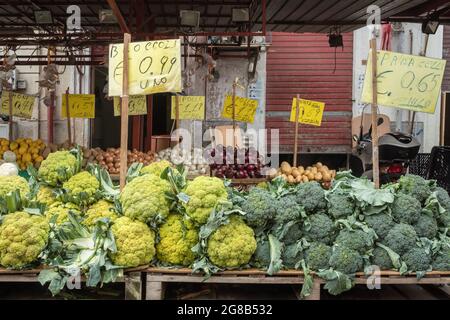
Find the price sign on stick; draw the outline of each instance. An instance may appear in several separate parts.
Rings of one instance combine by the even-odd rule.
[[[242,122],[253,123],[257,108],[258,108],[258,100],[251,99],[235,96],[235,120]],[[232,96],[228,94],[225,99],[224,104],[222,115],[223,118],[233,119],[233,115]]]
[[[69,102],[69,112],[71,118],[95,118],[95,95],[91,94],[69,94],[68,100]],[[62,98],[62,117],[66,118],[66,94],[64,94]]]
[[[21,94],[13,92],[12,95],[12,115],[18,117],[29,119],[33,118],[32,117],[33,109],[36,96]],[[3,91],[1,97],[1,107],[0,114],[9,115],[9,99],[10,91]]]
[[[298,123],[308,124],[316,126],[321,126],[325,104],[326,103],[314,101],[311,100],[299,99],[299,104]],[[290,119],[290,122],[295,122],[296,117],[297,99],[298,98],[294,98],[292,104]]]
[[[146,115],[147,113],[147,97],[143,95],[139,95],[135,96],[129,96],[129,100],[128,115]],[[120,98],[118,97],[114,97],[114,116],[120,116]]]
[[[144,42],[134,42],[129,44],[129,81],[129,95],[146,95],[155,93],[170,92],[179,92],[182,90],[181,73],[181,60],[180,39],[169,39]],[[109,48],[109,78],[108,82],[109,90],[109,96],[122,96],[123,66],[123,44],[111,44]]]
[[[179,104],[178,109],[178,115],[180,120],[203,120],[205,113],[205,96],[178,96]],[[172,95],[171,104],[171,119],[176,119],[176,97]]]
[[[438,98],[440,93],[443,76],[445,69],[446,61],[444,60],[404,54],[386,51],[377,51],[377,93],[378,104],[381,105],[401,108],[419,112],[434,113]],[[361,102],[366,103],[372,103],[372,54],[369,53],[362,95]]]

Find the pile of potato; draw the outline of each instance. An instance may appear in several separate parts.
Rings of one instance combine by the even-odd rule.
[[[311,166],[305,167],[301,166],[295,167],[291,166],[288,162],[282,162],[280,168],[276,172],[272,172],[271,177],[281,176],[291,184],[306,182],[311,181],[315,181],[326,184],[330,183],[336,174],[336,170],[331,170],[325,165],[319,162]]]

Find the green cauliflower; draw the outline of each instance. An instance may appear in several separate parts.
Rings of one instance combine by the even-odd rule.
[[[57,200],[53,189],[47,186],[43,185],[40,186],[36,196],[36,200],[41,203],[47,205],[45,206],[49,206],[56,202]]]
[[[227,200],[228,196],[227,190],[222,180],[215,177],[200,176],[188,183],[185,192],[189,197],[189,201],[184,204],[187,214],[196,224],[201,225],[205,224],[214,208],[219,201]]]
[[[150,164],[142,168],[140,172],[143,174],[153,174],[159,177],[160,177],[162,172],[168,167],[170,167],[172,166],[170,162],[166,160],[160,160],[162,161],[157,161]]]
[[[277,201],[273,194],[267,190],[259,188],[253,188],[246,197],[246,201],[241,205],[242,210],[246,212],[244,219],[247,224],[253,228],[256,229],[264,227],[272,222],[277,212]]]
[[[125,186],[120,196],[120,201],[125,216],[138,221],[146,223],[159,223],[169,215],[170,204],[165,194],[171,190],[169,182],[151,174],[136,177]]]
[[[134,221],[127,217],[123,216],[115,220],[115,221],[111,228],[117,247],[117,252],[110,254],[110,258],[115,265],[124,267],[135,267],[147,264],[151,262],[155,255],[155,233],[145,224],[139,221]]]
[[[315,213],[326,209],[327,203],[325,197],[325,191],[317,181],[302,183],[297,185],[296,190],[297,203],[303,206],[307,213]]]
[[[323,269],[329,269],[329,262],[332,250],[330,246],[319,242],[313,242],[310,246],[306,251],[305,256],[305,260],[308,267],[312,270],[317,271]]]
[[[308,241],[312,241],[321,242],[327,244],[331,244],[334,240],[336,236],[336,229],[334,223],[327,215],[320,213],[310,216],[305,222],[303,228],[303,232],[304,236]]]
[[[381,239],[385,238],[388,232],[394,227],[395,223],[390,215],[385,213],[378,213],[380,214],[368,215],[364,216],[364,220],[369,227],[373,229],[379,238]]]
[[[434,258],[432,262],[432,266],[433,270],[442,271],[450,271],[450,249],[449,247],[445,247],[438,252]]]
[[[329,263],[332,268],[345,274],[353,274],[363,269],[363,259],[361,255],[356,251],[344,246],[337,245],[332,248],[332,252],[330,258]]]
[[[229,219],[229,223],[221,226],[215,231],[211,235],[208,239],[207,248],[207,255],[212,263],[217,266],[223,268],[235,268],[247,264],[250,260],[256,249],[257,245],[253,230],[245,224],[241,217],[233,215]]]
[[[395,252],[400,255],[405,254],[410,248],[414,247],[416,243],[417,235],[415,230],[412,226],[405,224],[400,223],[395,225],[388,233],[385,238],[383,244],[384,244]]]
[[[50,228],[48,222],[43,216],[37,215],[33,215],[19,211],[5,216],[0,227],[0,264],[4,267],[15,269],[20,269],[37,260],[39,256],[46,246],[48,241],[48,237]]]
[[[299,262],[303,259],[303,253],[300,249],[298,245],[299,244],[293,243],[295,244],[286,245],[282,251],[282,256],[281,256],[284,268],[285,267],[291,269],[295,268],[299,266]]]
[[[419,218],[421,214],[422,209],[421,204],[418,200],[411,196],[403,193],[396,194],[396,196],[394,201],[391,206],[392,214],[393,218],[399,223],[412,224],[416,222]]]
[[[427,238],[432,239],[437,235],[438,230],[438,226],[437,222],[435,218],[426,214],[422,214],[417,221],[413,226],[418,236]]]
[[[46,208],[45,215],[45,216],[49,222],[52,217],[56,216],[56,221],[54,222],[58,225],[59,225],[69,220],[68,215],[69,211],[74,213],[75,215],[80,216],[81,216],[81,212],[80,208],[76,204],[70,203],[65,203],[58,201],[57,201],[52,204]]]
[[[426,271],[430,268],[431,262],[431,255],[425,249],[418,247],[413,247],[401,256],[402,260],[406,265],[409,271]]]
[[[20,195],[22,199],[26,199],[27,196],[30,191],[30,189],[27,180],[22,177],[18,176],[0,176],[0,197],[4,197],[8,194],[17,190],[20,192]]]
[[[371,235],[359,229],[354,230],[342,229],[339,233],[334,243],[340,246],[344,246],[348,248],[356,251],[363,254],[373,246],[373,239]]]
[[[86,171],[83,171],[73,176],[67,181],[63,183],[63,187],[66,191],[70,197],[76,201],[80,200],[82,202],[86,204],[91,204],[97,201],[96,194],[99,190],[100,184],[96,177]]]
[[[114,205],[107,201],[102,199],[97,202],[93,204],[86,210],[82,224],[88,227],[94,227],[97,220],[103,218],[107,218],[114,222],[119,216],[114,210]]]
[[[39,177],[46,183],[51,186],[55,187],[60,185],[66,181],[71,177],[76,174],[77,166],[77,160],[75,156],[68,151],[57,151],[49,154],[47,158],[43,160],[39,168],[38,173]]]
[[[329,193],[328,193],[327,197],[328,213],[330,215],[335,219],[342,219],[354,214],[356,209],[356,205],[354,200],[350,195],[348,191],[341,189],[337,188],[337,189]]]
[[[372,254],[370,258],[371,264],[377,266],[382,270],[389,270],[394,268],[392,261],[389,255],[386,250],[380,247],[376,247],[372,252]]]
[[[156,257],[162,262],[174,265],[187,266],[191,265],[195,259],[195,253],[191,250],[198,242],[198,230],[191,221],[184,219],[180,214],[170,214],[165,222],[159,227],[159,241],[156,246]]]
[[[431,183],[419,176],[410,174],[406,174],[408,175],[401,176],[398,183],[399,187],[399,192],[409,195],[417,200],[422,204],[431,194]]]

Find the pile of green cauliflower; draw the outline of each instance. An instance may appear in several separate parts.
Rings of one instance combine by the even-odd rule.
[[[265,269],[270,276],[283,269],[301,269],[306,276],[301,295],[308,296],[315,275],[327,281],[325,286],[333,295],[351,289],[355,272],[373,272],[374,268],[396,270],[403,274],[414,272],[420,277],[430,270],[450,270],[450,198],[447,192],[432,182],[413,175],[406,175],[395,184],[386,185],[377,190],[369,180],[354,177],[348,172],[339,172],[328,191],[315,182],[289,185],[281,178],[257,186],[246,192],[237,191],[226,181],[213,177],[200,176],[189,182],[183,168],[172,168],[167,161],[155,162],[143,168],[139,164],[130,168],[125,188],[120,192],[104,169],[92,166],[81,172],[79,150],[61,151],[50,154],[37,171],[30,168],[30,181],[17,176],[0,177],[0,265],[6,268],[21,269],[42,265],[46,266],[39,277],[42,284],[48,283],[53,294],[59,293],[64,287],[74,268],[87,278],[86,284],[92,286],[113,281],[127,268],[149,265],[165,267],[189,267],[208,276],[223,269],[256,268]]]

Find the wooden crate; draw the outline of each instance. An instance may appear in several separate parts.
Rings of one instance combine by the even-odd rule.
[[[304,282],[304,275],[302,271],[294,270],[283,270],[272,276],[267,275],[265,271],[256,269],[238,270],[223,271],[215,274],[207,279],[201,274],[192,274],[192,270],[185,268],[177,269],[155,268],[149,268],[143,272],[146,272],[146,279],[145,300],[159,300],[164,299],[165,284],[170,283],[202,283],[225,284],[271,284],[302,285]],[[450,272],[430,272],[423,278],[418,280],[415,274],[404,276],[395,271],[381,271],[380,276],[380,285],[393,284],[397,285],[406,284],[430,284],[441,285],[450,284]],[[324,282],[321,278],[315,277],[312,292],[305,300],[320,300],[320,289]],[[368,278],[362,273],[357,273],[354,280],[356,284],[367,284]]]
[[[124,276],[117,279],[116,282],[121,282],[125,284],[125,300],[141,300],[143,291],[142,280],[142,272],[143,268],[131,268],[124,271]],[[0,268],[0,283],[5,282],[21,283],[25,283],[38,282],[38,277],[40,272],[44,268],[40,268],[25,270],[13,270],[2,268]],[[81,280],[84,282],[84,279]]]

